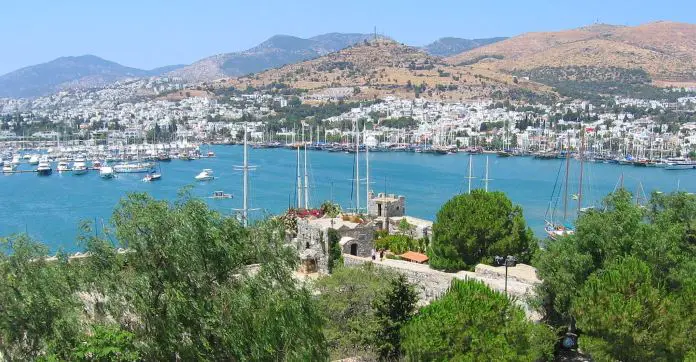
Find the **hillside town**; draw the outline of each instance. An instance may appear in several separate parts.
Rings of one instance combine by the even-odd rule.
[[[207,92],[196,92],[194,86],[187,86],[179,80],[163,77],[116,83],[103,89],[66,91],[34,99],[0,99],[0,141],[43,141],[92,145],[102,141],[113,145],[149,142],[172,142],[176,141],[234,143],[242,129],[242,120],[248,125],[251,141],[262,147],[274,142],[289,143],[299,142],[348,144],[354,142],[355,124],[365,129],[364,144],[376,150],[404,150],[432,152],[465,150],[504,151],[512,154],[557,153],[567,149],[578,151],[582,138],[586,138],[585,149],[592,157],[659,160],[668,157],[685,156],[696,149],[696,97],[684,95],[673,102],[615,97],[611,106],[579,100],[563,101],[550,105],[480,99],[466,102],[443,103],[422,98],[403,99],[390,96],[371,102],[352,102],[342,97],[333,97],[317,103],[315,95],[284,95],[265,90],[218,95]],[[328,104],[352,105],[339,114],[320,112]],[[307,110],[301,119],[292,112],[301,105]],[[159,139],[151,133],[156,129],[161,130]]]

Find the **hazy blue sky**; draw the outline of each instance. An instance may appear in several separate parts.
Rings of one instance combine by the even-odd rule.
[[[596,21],[615,24],[632,25],[659,20],[667,20],[696,23],[696,0],[666,0],[658,1],[632,0],[592,0],[576,1],[556,0],[420,1],[402,0],[396,1],[362,0],[339,1],[321,0],[261,0],[229,1],[85,0],[81,1],[31,0],[7,0],[0,5],[0,75],[24,66],[49,61],[59,56],[93,54],[132,67],[151,68],[170,64],[189,63],[212,54],[242,50],[253,46],[275,34],[286,34],[305,37],[331,32],[371,32],[376,25],[379,32],[411,45],[423,45],[443,36],[474,38],[500,36],[511,36],[530,31],[560,30],[590,24]]]

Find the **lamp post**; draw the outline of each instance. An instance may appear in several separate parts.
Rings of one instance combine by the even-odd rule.
[[[505,266],[505,279],[504,290],[506,297],[507,295],[508,273],[508,267],[515,267],[518,260],[515,256],[508,255],[507,257],[497,256],[495,256],[494,260],[497,265],[500,266]]]

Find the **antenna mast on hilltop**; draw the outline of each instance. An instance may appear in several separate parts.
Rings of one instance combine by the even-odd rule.
[[[376,42],[377,38],[377,29],[375,25],[374,27],[374,39]]]

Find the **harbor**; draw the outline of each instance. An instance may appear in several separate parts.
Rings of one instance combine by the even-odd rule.
[[[191,161],[173,159],[169,162],[157,162],[162,179],[157,182],[143,182],[143,173],[121,173],[108,180],[102,179],[96,169],[80,176],[69,173],[54,173],[45,178],[30,173],[7,174],[0,177],[0,193],[2,200],[0,211],[0,236],[24,232],[54,248],[73,252],[81,249],[77,239],[79,222],[87,221],[97,224],[97,234],[107,230],[111,213],[121,198],[130,192],[146,192],[159,199],[174,201],[182,190],[205,201],[214,209],[228,215],[236,215],[243,205],[242,197],[214,197],[216,191],[237,196],[243,193],[242,172],[233,167],[243,163],[242,146],[200,146],[201,153],[213,152],[216,157],[202,157]],[[557,202],[551,191],[556,183],[561,166],[565,167],[565,159],[548,160],[531,157],[500,157],[495,154],[471,154],[472,178],[468,179],[470,156],[463,152],[444,156],[412,152],[373,152],[370,148],[370,189],[388,194],[404,195],[409,199],[408,214],[432,221],[443,203],[454,195],[467,191],[469,179],[473,188],[484,188],[486,158],[489,164],[488,188],[492,191],[503,191],[516,203],[522,206],[528,224],[539,238],[545,237],[544,224],[549,205]],[[249,148],[249,159],[258,169],[249,173],[249,208],[260,209],[251,213],[250,218],[255,219],[283,212],[295,203],[297,192],[297,155],[294,149]],[[585,166],[583,205],[598,205],[602,197],[621,184],[634,193],[649,194],[654,191],[668,192],[676,190],[696,192],[692,171],[669,171],[643,167],[630,167],[598,162],[587,162]],[[355,192],[352,177],[355,161],[353,153],[308,151],[309,205],[316,208],[323,200],[334,200],[347,210],[355,207]],[[578,190],[579,161],[571,158],[569,190]],[[196,176],[206,169],[214,170],[214,179],[207,181],[197,181]],[[23,162],[17,170],[30,170],[36,167]]]

